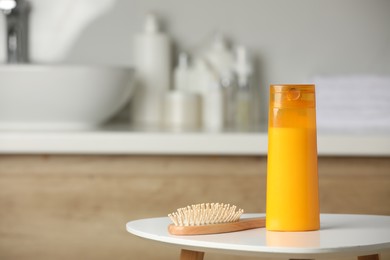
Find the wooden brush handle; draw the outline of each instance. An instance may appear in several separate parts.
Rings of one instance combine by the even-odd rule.
[[[168,229],[169,233],[175,235],[195,235],[214,234],[232,232],[246,230],[248,229],[261,228],[265,227],[265,217],[261,218],[255,218],[241,219],[236,222],[225,223],[219,224],[204,225],[196,226],[176,226],[173,224],[169,224]]]

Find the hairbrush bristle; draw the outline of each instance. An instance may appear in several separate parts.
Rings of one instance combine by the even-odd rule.
[[[194,226],[214,224],[222,223],[235,222],[239,220],[244,211],[241,209],[236,210],[237,207],[234,205],[219,203],[205,203],[201,204],[198,204],[177,209],[177,211],[167,215],[171,219],[175,226]]]

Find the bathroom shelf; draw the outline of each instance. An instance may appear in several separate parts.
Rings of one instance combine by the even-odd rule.
[[[120,128],[106,128],[84,131],[12,131],[0,131],[0,154],[116,154],[149,155],[236,155],[263,156],[267,154],[267,133],[263,132],[243,133],[232,132],[212,133],[201,132],[187,133],[182,133],[147,131],[137,131],[124,127]],[[328,156],[390,156],[390,135],[366,134],[330,134],[326,135],[318,135],[318,149],[319,155]]]

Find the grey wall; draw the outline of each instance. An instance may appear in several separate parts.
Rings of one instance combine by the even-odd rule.
[[[144,14],[151,10],[158,12],[164,20],[166,30],[181,48],[189,49],[202,45],[215,30],[223,31],[232,40],[249,46],[255,53],[260,62],[264,83],[279,81],[302,81],[308,76],[320,73],[381,73],[390,74],[390,0],[345,0],[341,1],[331,0],[276,0],[270,1],[250,0],[118,0],[116,6],[103,17],[87,28],[81,38],[77,41],[69,58],[69,61],[132,65],[131,47],[133,34],[141,30]]]
[[[132,65],[132,35],[141,30],[145,13],[151,10],[159,13],[164,20],[164,27],[172,37],[179,49],[192,50],[204,44],[216,30],[223,32],[235,43],[240,43],[249,47],[256,57],[258,66],[259,84],[264,91],[270,83],[305,83],[312,75],[325,74],[390,74],[390,1],[386,0],[322,0],[268,0],[118,0],[115,7],[89,27],[75,44],[68,60],[69,62]]]

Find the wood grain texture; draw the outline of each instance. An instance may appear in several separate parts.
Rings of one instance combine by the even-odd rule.
[[[140,239],[127,233],[124,226],[127,221],[142,218],[163,216],[183,206],[205,202],[223,202],[236,205],[248,212],[265,212],[266,157],[193,156],[72,156],[58,155],[54,156],[2,155],[0,161],[0,259],[14,260],[25,259],[102,259],[178,259],[179,249],[155,242]],[[353,213],[390,215],[390,158],[326,158],[319,159],[320,193],[321,211],[325,213]],[[256,259],[262,258],[241,257],[207,253],[207,260]],[[383,254],[382,259],[390,259],[389,255]]]
[[[203,260],[204,256],[204,252],[193,251],[189,250],[182,249],[181,251],[180,260]]]
[[[378,254],[374,254],[376,255],[372,255],[360,256],[359,255],[358,260],[378,260],[380,259]]]

